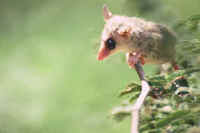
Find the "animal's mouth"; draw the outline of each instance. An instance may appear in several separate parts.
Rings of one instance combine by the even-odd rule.
[[[109,56],[110,52],[110,50],[108,48],[104,47],[99,50],[97,59],[100,61],[105,59],[105,58]]]

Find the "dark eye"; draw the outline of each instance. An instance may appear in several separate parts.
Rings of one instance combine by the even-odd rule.
[[[111,50],[115,48],[116,47],[116,43],[114,39],[112,38],[110,38],[105,42],[108,49]]]

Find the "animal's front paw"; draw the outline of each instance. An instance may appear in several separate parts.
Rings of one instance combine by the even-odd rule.
[[[145,64],[144,59],[141,55],[141,53],[139,52],[136,52],[132,53],[127,53],[126,56],[126,60],[130,68],[135,68],[135,64],[139,63],[137,62],[140,61],[140,63],[144,65]]]
[[[135,65],[137,61],[135,59],[134,55],[131,53],[127,53],[126,56],[126,60],[130,68],[135,68]]]

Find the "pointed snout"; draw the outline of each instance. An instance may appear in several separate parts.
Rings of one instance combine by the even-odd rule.
[[[105,59],[105,58],[109,56],[110,52],[110,50],[105,47],[104,47],[100,48],[100,49],[98,53],[97,59],[100,61]]]

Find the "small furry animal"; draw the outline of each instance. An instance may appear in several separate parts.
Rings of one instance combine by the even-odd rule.
[[[132,69],[139,60],[143,64],[148,63],[159,64],[170,63],[176,68],[177,67],[174,60],[175,58],[175,51],[176,37],[175,33],[165,26],[160,24],[158,24],[135,17],[129,17],[125,16],[113,15],[109,10],[105,4],[103,10],[103,14],[105,23],[101,38],[101,43],[100,48],[98,54],[98,60],[104,60],[105,58],[118,52],[125,52],[126,56],[127,62]]]

